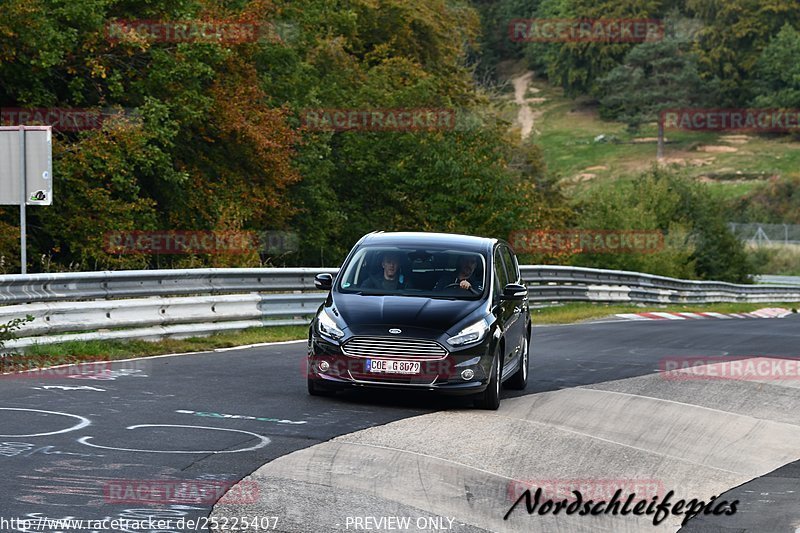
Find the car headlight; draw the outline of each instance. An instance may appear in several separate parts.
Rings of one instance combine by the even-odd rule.
[[[317,315],[317,324],[319,333],[333,340],[339,340],[344,336],[344,332],[338,328],[336,324],[330,316],[323,310]]]
[[[457,334],[446,341],[453,346],[459,346],[479,342],[483,339],[490,328],[489,325],[485,319],[482,319],[477,322],[463,329]]]

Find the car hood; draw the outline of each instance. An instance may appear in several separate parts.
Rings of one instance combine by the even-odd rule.
[[[373,296],[342,294],[336,294],[332,303],[352,333],[363,334],[377,326],[407,326],[444,332],[451,329],[473,312],[485,304],[484,300],[459,300],[435,299],[420,297],[386,296]]]

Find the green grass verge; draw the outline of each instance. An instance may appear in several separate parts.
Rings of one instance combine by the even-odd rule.
[[[670,305],[661,306],[657,305],[642,306],[630,305],[596,304],[580,302],[550,307],[534,309],[531,313],[534,324],[566,324],[607,317],[619,313],[639,313],[656,311],[663,312],[706,312],[735,313],[748,312],[770,307],[781,307],[789,309],[798,309],[798,303],[733,303]]]

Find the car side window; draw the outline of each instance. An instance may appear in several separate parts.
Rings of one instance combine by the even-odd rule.
[[[517,264],[511,252],[507,247],[503,246],[501,249],[505,265],[507,277],[510,283],[516,283],[519,279],[519,275],[518,271]]]
[[[495,288],[497,293],[501,294],[503,289],[508,283],[508,278],[502,259],[500,249],[498,249],[494,255]]]

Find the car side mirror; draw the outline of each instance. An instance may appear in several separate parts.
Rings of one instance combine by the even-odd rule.
[[[520,284],[512,283],[505,286],[501,298],[503,300],[522,301],[526,299],[528,295],[528,290],[526,286]]]
[[[314,284],[317,289],[326,290],[331,290],[333,282],[333,278],[332,274],[328,273],[321,273],[316,275],[314,280]]]

